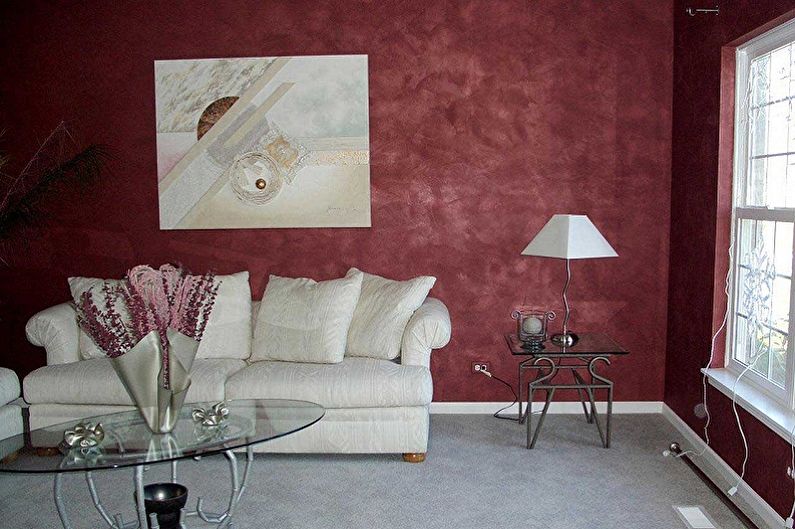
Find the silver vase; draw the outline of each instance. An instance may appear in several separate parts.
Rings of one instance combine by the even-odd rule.
[[[169,342],[169,389],[165,389],[165,374],[162,359],[162,346],[157,331],[153,331],[148,334],[127,353],[111,359],[111,363],[125,388],[151,431],[159,434],[171,432],[174,428],[191,382],[190,371],[199,346],[197,341],[169,328],[167,335]]]

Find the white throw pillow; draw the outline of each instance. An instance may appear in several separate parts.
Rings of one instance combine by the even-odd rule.
[[[229,275],[219,275],[215,277],[220,284],[212,313],[205,329],[204,335],[197,352],[197,358],[216,358],[245,359],[250,357],[252,328],[251,321],[251,295],[248,272],[244,271]],[[92,291],[95,303],[104,310],[104,295],[102,291],[105,282],[115,286],[120,280],[106,280],[95,278],[72,277],[68,279],[72,298],[77,302],[82,293],[88,290]],[[81,359],[104,358],[105,354],[94,342],[90,336],[81,329],[79,335],[79,350]],[[116,308],[122,317],[126,317],[128,313],[123,305]]]
[[[346,355],[386,359],[394,359],[399,356],[402,337],[409,320],[414,312],[422,305],[437,278],[430,276],[422,276],[405,281],[395,281],[364,272],[361,294],[349,329]],[[348,272],[359,272],[355,267]]]
[[[94,302],[100,310],[106,310],[105,297],[103,289],[106,283],[112,287],[117,285],[121,281],[112,279],[106,280],[98,278],[76,277],[69,277],[68,282],[71,294],[75,303],[78,303],[83,293],[87,291],[91,291]],[[98,347],[90,336],[81,328],[79,332],[78,342],[79,354],[80,358],[84,360],[94,358],[106,358],[105,353]],[[127,317],[128,312],[122,303],[115,308],[123,318]]]
[[[287,278],[271,275],[262,300],[255,327],[253,349],[251,360],[273,360],[315,363],[340,363],[344,357],[348,331],[362,285],[362,272],[351,271],[344,278],[319,282],[306,278]]]
[[[248,270],[233,274],[216,276],[216,280],[220,282],[215,304],[197,352],[197,358],[248,359],[251,353],[252,322],[251,324],[252,300]]]

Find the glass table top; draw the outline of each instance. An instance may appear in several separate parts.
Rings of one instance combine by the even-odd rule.
[[[508,347],[513,355],[543,356],[550,357],[589,357],[611,355],[624,355],[629,353],[605,334],[597,333],[578,333],[579,340],[573,345],[568,347],[556,345],[550,340],[544,341],[541,349],[525,349],[515,333],[505,333],[505,339]]]
[[[231,400],[226,402],[230,413],[221,426],[209,427],[194,422],[191,414],[194,408],[210,408],[215,402],[185,404],[175,427],[169,434],[153,434],[136,410],[91,417],[32,430],[0,441],[0,472],[39,473],[54,473],[119,468],[214,454],[278,438],[311,426],[324,416],[324,407],[310,402],[274,399],[264,400]],[[90,449],[68,448],[62,444],[65,432],[80,423],[101,423],[106,436],[98,446]]]

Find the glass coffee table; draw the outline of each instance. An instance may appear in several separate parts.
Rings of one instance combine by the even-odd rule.
[[[83,472],[94,506],[107,526],[112,529],[143,529],[147,527],[143,474],[146,465],[164,462],[171,462],[171,483],[177,483],[177,464],[179,460],[223,453],[229,461],[231,490],[226,510],[221,513],[206,512],[199,497],[194,509],[181,508],[181,520],[174,527],[184,528],[188,518],[197,517],[206,524],[224,528],[231,527],[233,514],[245,490],[249,471],[254,459],[253,445],[288,435],[309,427],[321,419],[326,411],[322,406],[310,402],[274,399],[270,400],[237,400],[225,401],[229,414],[215,426],[204,426],[193,417],[193,411],[198,408],[208,411],[215,403],[193,403],[184,405],[174,430],[167,434],[154,434],[147,427],[137,410],[91,417],[32,430],[0,441],[0,472],[54,474],[54,501],[64,529],[73,529],[62,493],[62,477],[69,472]],[[125,522],[121,514],[110,515],[102,503],[94,483],[92,471],[132,467],[134,476],[136,520]],[[69,448],[64,442],[65,431],[74,432],[78,423],[94,427],[100,423],[105,436],[95,447]],[[246,459],[241,478],[235,450],[245,449]],[[160,528],[156,514],[150,513],[149,528]]]

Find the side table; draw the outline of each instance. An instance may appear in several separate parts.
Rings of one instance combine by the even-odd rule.
[[[519,423],[527,423],[527,449],[534,448],[556,390],[577,390],[587,423],[595,423],[604,448],[610,447],[613,394],[613,382],[596,372],[599,363],[610,364],[610,357],[629,353],[607,336],[599,333],[584,333],[579,335],[579,339],[572,347],[558,346],[549,341],[544,342],[540,348],[532,349],[525,349],[514,333],[506,333],[505,337],[506,343],[512,355],[529,357],[518,364],[518,386]],[[607,390],[607,400],[606,423],[604,429],[595,405],[595,394],[597,390]],[[540,415],[537,426],[533,430],[533,400],[536,391],[546,391],[544,406]],[[523,412],[523,376],[525,371],[535,372],[535,376],[527,383],[527,404]],[[561,381],[559,375],[565,372],[571,372],[571,380]]]

